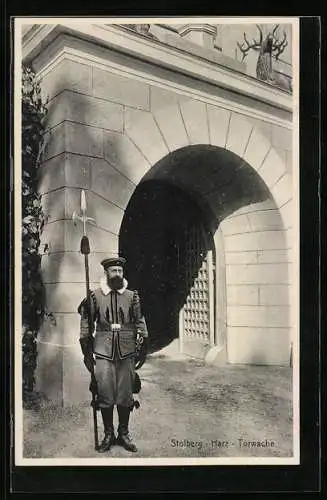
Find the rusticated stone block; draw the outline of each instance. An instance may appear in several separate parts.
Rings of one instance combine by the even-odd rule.
[[[259,293],[258,286],[252,285],[245,285],[241,286],[237,285],[227,285],[227,301],[228,305],[232,306],[239,305],[259,305]]]
[[[258,250],[257,253],[257,259],[258,263],[286,263],[290,261],[291,257],[291,255],[288,248],[284,248],[286,249],[278,250]]]
[[[276,148],[288,150],[292,150],[292,132],[293,131],[288,128],[287,128],[272,124],[271,127],[272,132],[271,133],[271,140],[272,146]]]
[[[98,227],[115,234],[119,234],[122,219],[124,214],[124,210],[118,207],[113,203],[104,199],[96,193],[88,190],[86,192],[87,210],[88,216],[94,218]],[[81,191],[78,189],[66,188],[66,219],[70,220],[74,211],[80,214],[80,195]]]
[[[248,232],[250,232],[251,228],[247,214],[241,214],[234,217],[224,219],[220,225],[222,232],[224,236]]]
[[[76,251],[77,252],[62,252],[46,254],[42,256],[42,276],[45,284],[56,284],[61,282],[70,283],[85,283],[85,270],[84,257],[80,252]],[[91,248],[91,253],[89,256],[89,273],[90,281],[95,284],[99,283],[101,278],[103,275],[103,268],[100,263],[104,258],[114,256],[114,253],[106,252],[99,252],[98,253],[91,240],[90,244]]]
[[[252,124],[243,117],[235,113],[232,113],[229,125],[229,128],[227,137],[226,148],[233,152],[241,157],[243,157],[244,152],[250,137],[250,135],[252,128]]]
[[[150,97],[151,111],[153,112],[167,107],[176,105],[180,102],[189,100],[190,98],[186,95],[158,87],[152,86],[150,88]]]
[[[290,199],[280,210],[281,218],[282,218],[285,229],[286,229],[290,228],[295,225],[296,217],[298,216],[295,211],[294,203],[292,199]]]
[[[174,151],[175,150],[189,145],[189,141],[186,132],[178,105],[177,104],[164,108],[156,109],[152,111],[153,114],[161,132],[170,151]]]
[[[292,178],[290,175],[285,173],[272,187],[271,190],[273,196],[278,207],[282,207],[293,198],[293,189]]]
[[[263,231],[261,232],[257,232],[247,233],[236,235],[226,236],[224,241],[225,247],[226,252],[239,250],[241,247],[244,251],[251,250],[265,250],[286,249],[286,238],[285,231]]]
[[[209,130],[210,144],[220,147],[225,148],[226,141],[230,118],[232,113],[228,110],[211,105],[207,105],[208,120],[209,126]]]
[[[65,153],[65,185],[72,188],[89,189],[90,187],[90,180],[92,165],[97,159],[84,156],[79,154]]]
[[[92,92],[94,96],[110,101],[145,110],[149,110],[149,85],[134,79],[115,74],[98,68],[93,68],[93,85]]]
[[[190,99],[190,100],[180,102],[180,107],[187,134],[189,139],[190,144],[209,144],[209,139],[208,120],[207,115],[206,104],[202,102]]]
[[[93,248],[98,252],[102,252],[117,253],[118,249],[118,235],[110,232],[98,227],[89,224],[88,231],[88,235]],[[72,220],[64,220],[65,227],[65,251],[79,251],[80,249],[81,230],[80,227],[75,227]]]
[[[226,280],[228,284],[258,284],[273,283],[280,284],[289,282],[288,269],[288,263],[274,263],[272,264],[254,264],[241,266],[237,265],[226,265]]]
[[[65,186],[65,153],[63,153],[43,163],[39,170],[39,178],[38,193],[43,194],[56,189],[61,188]]]
[[[279,212],[276,208],[275,210],[271,210],[256,212],[252,212],[247,215],[249,223],[251,230],[255,231],[259,231],[280,230],[284,230],[282,218]]]
[[[102,129],[77,123],[69,122],[65,122],[66,146],[66,152],[77,153],[83,155],[95,157],[103,157],[103,131]]]
[[[250,364],[260,364],[267,365],[272,364],[289,366],[290,360],[290,329],[286,328],[267,328],[269,327],[260,328],[228,327],[228,340],[227,347],[229,363]]]
[[[41,240],[41,247],[47,246],[49,252],[56,252],[61,251],[61,252],[65,251],[65,220],[59,220],[45,225],[44,229],[41,235],[40,242]]]
[[[42,196],[42,205],[43,211],[47,221],[47,223],[51,223],[65,218],[65,188],[61,188],[47,193]]]
[[[149,163],[137,147],[127,136],[117,133],[104,131],[104,156],[106,160],[132,182],[136,186],[151,166]]]
[[[126,207],[131,197],[134,190],[134,184],[118,171],[114,168],[106,160],[95,160],[92,162],[91,175],[91,190],[115,204],[120,208],[124,210]]]
[[[41,161],[49,160],[49,159],[65,152],[66,150],[66,131],[65,122],[62,122],[50,130],[45,133],[44,138],[44,149],[41,155]]]
[[[169,151],[166,145],[159,129],[153,118],[152,114],[144,111],[136,110],[132,108],[125,108],[125,130],[129,138],[131,139],[151,165],[153,165],[169,153]]]
[[[286,285],[260,285],[259,290],[259,297],[260,305],[266,305],[273,306],[282,305],[287,306],[285,305],[290,305],[290,286]]]
[[[265,159],[261,167],[260,166],[259,174],[263,179],[268,187],[271,188],[281,176],[285,173],[286,169],[285,163],[277,153],[274,149],[271,149]]]
[[[226,252],[226,265],[239,264],[257,264],[271,263],[269,264],[278,263],[286,263],[290,260],[291,256],[288,249],[282,249],[280,250],[266,250],[248,251],[244,252],[242,251],[238,251]]]
[[[87,95],[65,90],[53,99],[50,103],[47,118],[47,127],[50,128],[65,120],[76,122],[83,124],[90,125],[100,128],[117,131],[122,131],[123,127],[123,106],[121,105]]]
[[[257,251],[245,251],[247,252],[239,251],[229,251],[231,252],[226,252],[225,257],[226,261],[226,265],[234,265],[232,264],[238,265],[253,264],[257,263]]]
[[[81,281],[76,283],[64,282],[45,284],[47,304],[49,310],[56,315],[66,313],[76,313],[80,303],[86,295],[85,280],[85,274],[81,277]],[[99,283],[94,283],[90,282],[90,288],[93,289],[97,287]]]
[[[43,77],[41,84],[46,95],[51,99],[62,91],[67,89],[87,94],[91,94],[91,66],[67,59],[62,61]]]
[[[228,327],[269,328],[289,328],[289,308],[282,306],[243,306],[239,305],[235,306],[227,305],[227,323]]]
[[[270,149],[271,145],[270,142],[258,127],[255,127],[252,132],[248,143],[243,156],[245,161],[257,171],[261,166]]]

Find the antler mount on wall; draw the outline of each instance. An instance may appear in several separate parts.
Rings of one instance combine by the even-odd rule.
[[[244,33],[244,41],[241,45],[238,41],[237,45],[242,54],[242,62],[245,58],[251,49],[259,52],[256,68],[256,74],[257,78],[263,81],[266,81],[274,85],[290,91],[291,90],[291,81],[287,76],[279,74],[274,70],[272,60],[274,55],[275,60],[277,61],[279,57],[284,51],[288,44],[285,30],[281,41],[275,33],[280,25],[276,24],[271,32],[270,30],[264,39],[261,26],[257,25],[256,26],[259,32],[259,40],[257,40],[254,37],[250,43],[245,32]]]

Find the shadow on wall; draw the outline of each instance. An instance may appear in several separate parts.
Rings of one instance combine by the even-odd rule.
[[[109,185],[113,178],[112,172],[106,181],[105,175],[106,167],[111,168],[105,157],[104,138],[110,136],[111,152],[118,157],[119,147],[115,148],[115,140],[119,141],[119,135],[103,128],[105,125],[93,107],[94,99],[74,92],[64,91],[51,101],[47,123],[46,146],[42,155],[42,165],[39,172],[39,190],[42,194],[42,204],[46,219],[46,224],[41,238],[42,264],[42,278],[45,286],[47,306],[57,321],[57,325],[53,326],[47,321],[43,324],[39,337],[42,343],[38,344],[38,360],[37,377],[40,390],[46,393],[49,399],[61,399],[63,387],[67,388],[65,397],[80,400],[88,396],[88,386],[83,387],[70,381],[70,387],[63,381],[69,372],[75,379],[88,377],[79,352],[79,319],[77,308],[85,293],[85,281],[84,260],[80,252],[80,242],[83,228],[79,222],[75,228],[72,219],[73,210],[80,213],[80,189],[86,189],[88,216],[110,220],[112,205],[104,201],[97,193],[99,176],[104,176],[104,188]],[[101,273],[100,262],[112,248],[112,234],[101,229],[88,226],[91,249],[90,268],[91,288],[93,279]],[[60,349],[54,345],[76,344],[76,349]],[[83,391],[83,394],[70,394],[70,390]],[[91,196],[89,190],[93,190],[95,194]],[[98,286],[97,280],[93,286]]]
[[[72,218],[73,211],[80,213],[80,193],[83,188],[86,192],[87,204],[87,215],[96,219],[99,227],[88,226],[88,231],[92,254],[106,254],[112,250],[110,236],[119,234],[115,229],[118,209],[116,199],[111,200],[111,195],[118,191],[114,183],[122,177],[110,162],[106,153],[106,143],[110,143],[110,156],[117,159],[117,166],[119,166],[121,130],[114,132],[104,127],[109,126],[99,111],[99,99],[77,93],[72,91],[65,90],[51,100],[47,120],[46,146],[42,156],[43,163],[40,172],[40,190],[42,194],[42,204],[47,221],[42,238],[42,247],[48,250],[42,255],[44,279],[45,283],[60,286],[60,282],[75,282],[84,283],[85,276],[84,269],[80,264],[83,260],[79,252],[82,227],[80,221],[75,228]],[[73,311],[77,310],[78,304],[70,301]],[[91,277],[97,274],[90,269]],[[108,235],[108,245],[106,245],[106,231]],[[102,255],[99,255],[99,270]]]
[[[213,237],[222,220],[244,206],[269,200],[270,193],[263,181],[251,167],[235,154],[217,147],[198,145],[180,149],[162,159],[148,172],[136,189],[126,209],[120,232],[120,252],[127,257],[130,286],[139,289],[145,314],[151,334],[152,350],[158,349],[166,345],[178,336],[179,311],[183,306],[193,283],[185,281],[185,268],[189,263],[185,249],[185,233],[189,231],[202,231],[202,244],[194,249],[193,264],[194,280],[209,248],[214,250]]]

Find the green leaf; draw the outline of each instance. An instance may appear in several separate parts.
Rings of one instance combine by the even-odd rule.
[[[44,317],[46,309],[44,287],[42,280],[41,265],[41,256],[39,255],[40,237],[44,224],[45,218],[42,208],[41,198],[38,192],[38,169],[39,165],[38,158],[41,141],[44,135],[44,127],[43,122],[46,115],[48,98],[43,100],[40,84],[36,79],[36,75],[30,66],[23,64],[22,71],[22,170],[22,201],[22,230],[21,234],[22,258],[22,309],[23,331],[31,333],[32,337],[36,336]],[[25,336],[23,344],[23,395],[34,388],[34,370],[36,366],[36,354],[35,343]]]

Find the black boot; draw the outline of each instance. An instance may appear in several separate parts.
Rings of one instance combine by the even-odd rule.
[[[98,449],[98,452],[103,453],[110,450],[111,446],[115,443],[116,439],[115,439],[113,423],[113,406],[107,408],[101,408],[101,412],[104,426],[104,434],[105,432],[104,438]]]
[[[122,446],[128,451],[133,452],[137,452],[137,447],[133,442],[129,434],[128,426],[129,422],[130,408],[118,405],[117,408],[119,419],[118,436],[116,442],[117,444]]]

